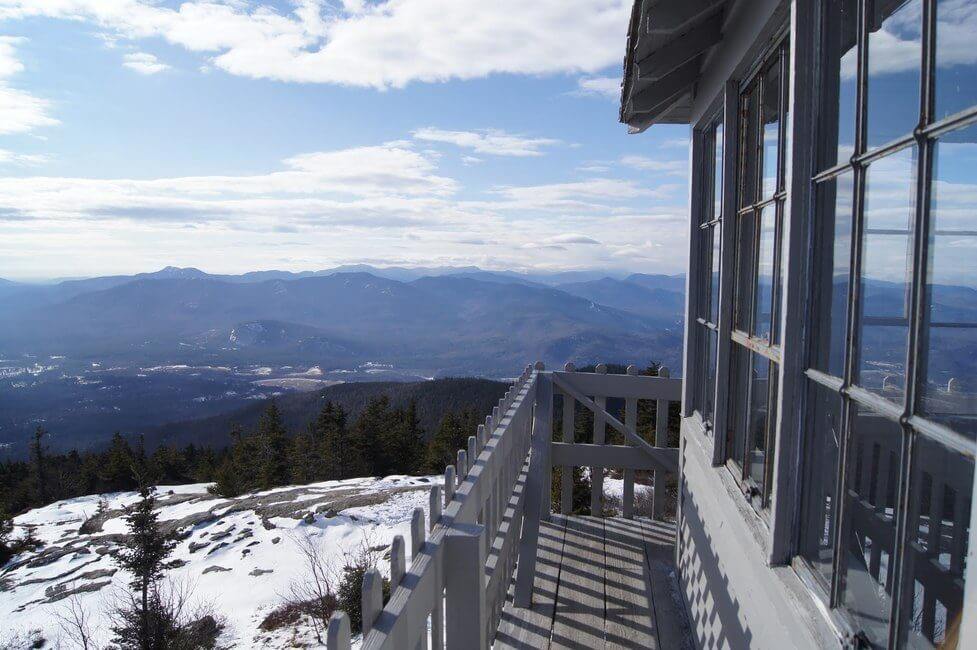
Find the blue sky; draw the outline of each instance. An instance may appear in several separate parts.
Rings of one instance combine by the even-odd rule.
[[[310,1],[271,4],[254,1],[160,3],[131,0],[0,0],[0,208],[0,277],[20,279],[141,271],[175,263],[223,273],[267,268],[314,269],[349,262],[404,264],[476,264],[489,268],[598,268],[672,273],[684,269],[688,127],[665,125],[633,137],[617,121],[617,92],[630,6],[627,0],[543,0],[530,4],[512,1],[400,0],[378,3]]]

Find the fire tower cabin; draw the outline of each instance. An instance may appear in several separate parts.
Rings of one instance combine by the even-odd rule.
[[[974,470],[977,433],[977,0],[637,0],[632,11],[625,62],[620,119],[635,133],[665,122],[691,125],[690,243],[683,379],[661,368],[528,366],[430,492],[430,507],[415,510],[409,541],[397,536],[390,550],[390,600],[375,569],[363,577],[363,649],[628,648],[977,648],[977,537]],[[350,648],[350,620],[340,612],[330,620],[326,646],[334,650]]]
[[[634,133],[665,123],[691,125],[690,253],[682,405],[677,570],[699,647],[766,648],[867,647],[977,648],[977,574],[974,475],[977,428],[977,41],[977,0],[637,0],[628,36],[620,117]]]

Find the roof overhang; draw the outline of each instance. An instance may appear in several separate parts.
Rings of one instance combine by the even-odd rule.
[[[708,55],[722,40],[726,0],[635,0],[630,21],[621,98],[620,121],[628,125],[630,133],[638,133],[655,123],[685,124],[689,122],[696,84]]]

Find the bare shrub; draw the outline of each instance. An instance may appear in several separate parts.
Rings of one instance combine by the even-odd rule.
[[[169,650],[193,650],[214,648],[224,625],[224,619],[216,611],[212,603],[197,600],[193,596],[194,584],[188,580],[163,580],[152,587],[148,625],[152,628],[149,635]],[[139,594],[120,590],[114,596],[108,612],[111,626],[115,631],[139,624],[142,610]],[[115,639],[122,650],[140,647],[128,638]]]
[[[64,636],[71,642],[72,646],[86,650],[97,646],[93,639],[96,629],[92,627],[92,622],[88,609],[82,604],[81,599],[77,594],[68,598],[62,606],[54,611],[54,616],[57,623]]]

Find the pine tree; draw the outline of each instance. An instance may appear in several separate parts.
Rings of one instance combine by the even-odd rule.
[[[352,445],[363,462],[367,475],[382,476],[389,474],[392,467],[392,461],[388,454],[389,449],[384,443],[387,436],[387,432],[391,424],[391,415],[389,407],[389,398],[385,394],[370,399],[353,427]]]
[[[263,489],[269,489],[287,484],[289,479],[288,454],[289,443],[287,434],[276,402],[272,400],[259,423],[257,434],[257,441],[261,449],[260,457],[261,463],[258,474],[258,488]]]
[[[321,443],[323,462],[323,477],[327,480],[341,480],[366,475],[368,470],[350,431],[347,422],[347,414],[341,405],[327,402],[320,412],[315,424],[317,435]]]
[[[10,538],[13,528],[13,522],[11,517],[0,506],[0,566],[1,568],[14,553]]]
[[[49,500],[46,455],[46,449],[43,443],[43,439],[47,435],[47,431],[39,425],[34,432],[30,447],[30,453],[34,476],[35,487],[35,491],[38,501],[42,504],[47,504]]]
[[[438,430],[431,439],[427,452],[427,465],[430,472],[438,474],[444,471],[446,466],[455,462],[457,450],[467,445],[467,436],[469,435],[463,427],[462,419],[453,411],[447,411],[442,417]]]
[[[317,442],[317,431],[314,424],[310,424],[306,432],[295,435],[291,441],[289,468],[292,484],[306,484],[320,480],[323,470],[320,452]]]
[[[113,436],[105,461],[102,467],[101,476],[103,484],[101,491],[120,491],[130,489],[136,486],[137,465],[135,456],[128,442],[120,433],[116,432]]]
[[[128,509],[125,518],[129,528],[129,541],[121,550],[117,558],[119,565],[133,575],[129,585],[133,593],[131,604],[120,613],[120,620],[113,630],[116,636],[115,641],[124,648],[138,648],[142,650],[154,650],[168,647],[169,639],[173,636],[175,623],[168,616],[161,602],[158,587],[165,571],[165,561],[173,550],[176,541],[161,532],[155,507],[156,502],[154,489],[144,484],[140,488],[140,501]]]
[[[416,402],[411,401],[406,409],[395,409],[390,413],[388,425],[381,431],[381,442],[385,451],[384,456],[388,459],[389,465],[386,471],[401,474],[413,474],[420,471],[424,455],[423,434],[418,421],[416,410]]]

